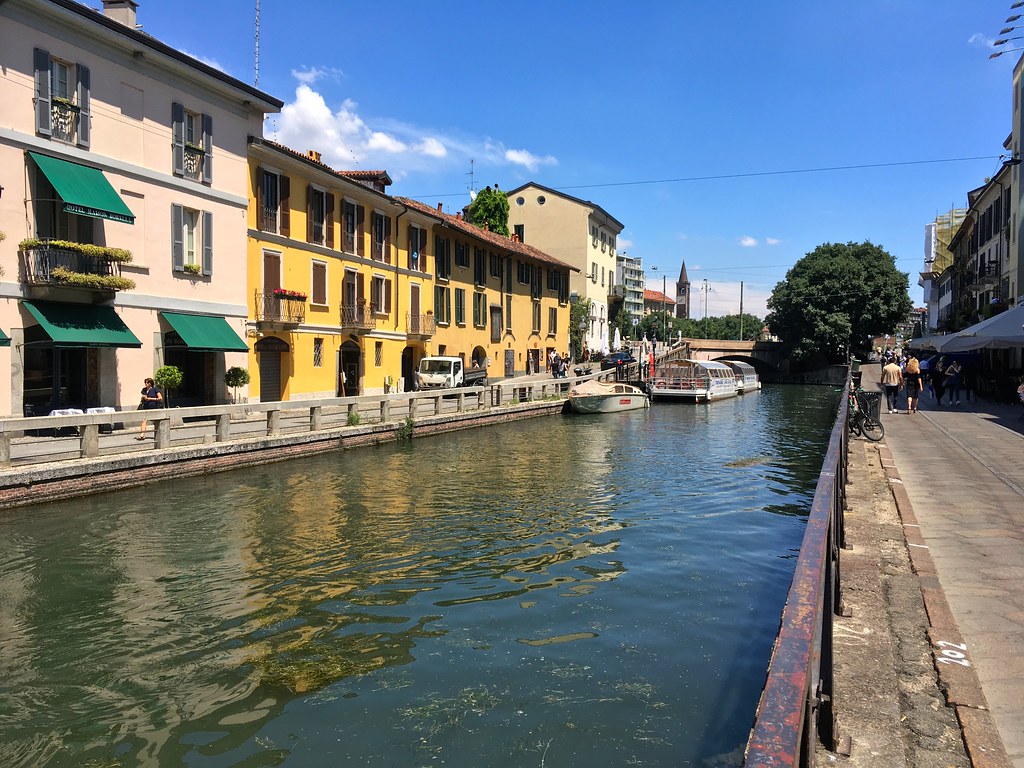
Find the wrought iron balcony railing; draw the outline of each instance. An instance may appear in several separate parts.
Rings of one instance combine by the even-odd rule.
[[[104,276],[120,276],[120,263],[116,260],[97,255],[87,254],[69,248],[57,246],[45,242],[26,248],[20,255],[22,281],[31,285],[64,285],[69,283],[65,276],[69,273]],[[111,290],[116,290],[117,286],[108,286]]]
[[[362,330],[372,330],[376,328],[376,320],[373,314],[371,306],[365,303],[355,305],[343,304],[340,308],[340,323],[343,329]]]
[[[408,335],[431,336],[436,333],[436,322],[433,314],[406,314],[406,331]]]
[[[305,320],[306,300],[284,298],[277,296],[273,293],[255,292],[255,319],[259,322],[272,322],[294,324],[301,324]]]

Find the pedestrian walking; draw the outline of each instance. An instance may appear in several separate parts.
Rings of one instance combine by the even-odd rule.
[[[912,353],[906,363],[904,374],[904,378],[906,390],[908,413],[918,413],[918,401],[922,385],[922,377],[919,360]]]
[[[884,388],[886,394],[888,414],[898,413],[898,400],[899,392],[903,384],[903,374],[899,366],[894,357],[890,357],[889,360],[882,370],[880,382]]]
[[[942,402],[942,398],[945,392],[945,357],[943,356],[931,366],[930,373],[930,381],[936,404],[941,406]]]
[[[944,378],[944,385],[949,394],[949,401],[950,405],[960,405],[960,385],[962,368],[957,360],[953,360],[945,369]]]

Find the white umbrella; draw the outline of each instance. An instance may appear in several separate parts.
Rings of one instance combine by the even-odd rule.
[[[967,351],[988,348],[994,349],[1024,347],[1024,304],[1003,312],[956,333],[935,339],[934,346],[939,352],[946,353]]]
[[[612,351],[617,351],[621,349],[621,335],[620,328],[616,326],[613,338],[612,347]]]

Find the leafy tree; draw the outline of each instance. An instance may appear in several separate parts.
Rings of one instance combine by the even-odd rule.
[[[164,391],[165,406],[170,407],[169,398],[169,394],[181,387],[184,378],[183,373],[180,369],[172,365],[163,365],[153,375],[154,382],[158,387]]]
[[[583,299],[570,304],[569,335],[570,347],[575,360],[582,360],[583,339],[585,334],[585,329],[589,328],[592,303],[590,299]]]
[[[489,186],[479,191],[474,199],[468,207],[468,217],[470,221],[478,226],[482,227],[486,224],[490,231],[508,237],[510,233],[508,227],[509,207],[507,195],[495,185],[493,188]]]
[[[633,315],[623,308],[621,308],[611,323],[610,328],[610,339],[613,339],[616,328],[619,330],[623,344],[634,335]]]
[[[781,338],[794,361],[804,361],[818,353],[831,362],[843,361],[849,350],[859,351],[868,344],[868,338],[893,332],[897,324],[905,319],[912,307],[908,292],[908,274],[896,270],[894,257],[880,247],[866,242],[841,244],[825,243],[803,257],[788,271],[785,280],[776,285],[768,302],[769,314],[767,322],[772,332]]]

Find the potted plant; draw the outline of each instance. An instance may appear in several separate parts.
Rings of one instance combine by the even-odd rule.
[[[238,387],[249,384],[250,380],[250,373],[244,368],[235,366],[228,369],[225,373],[225,384],[233,389],[232,401],[237,403],[238,399],[237,392]]]
[[[282,288],[276,288],[273,292],[274,297],[280,300],[290,300],[301,301],[303,302],[307,300],[307,295],[300,292]]]
[[[194,263],[185,263],[183,266],[183,270],[187,275],[197,276],[201,275],[201,265]]]
[[[153,378],[155,383],[164,393],[165,407],[170,407],[170,400],[169,393],[175,390],[181,386],[183,382],[183,374],[181,370],[175,366],[169,365],[164,365],[155,372]]]

